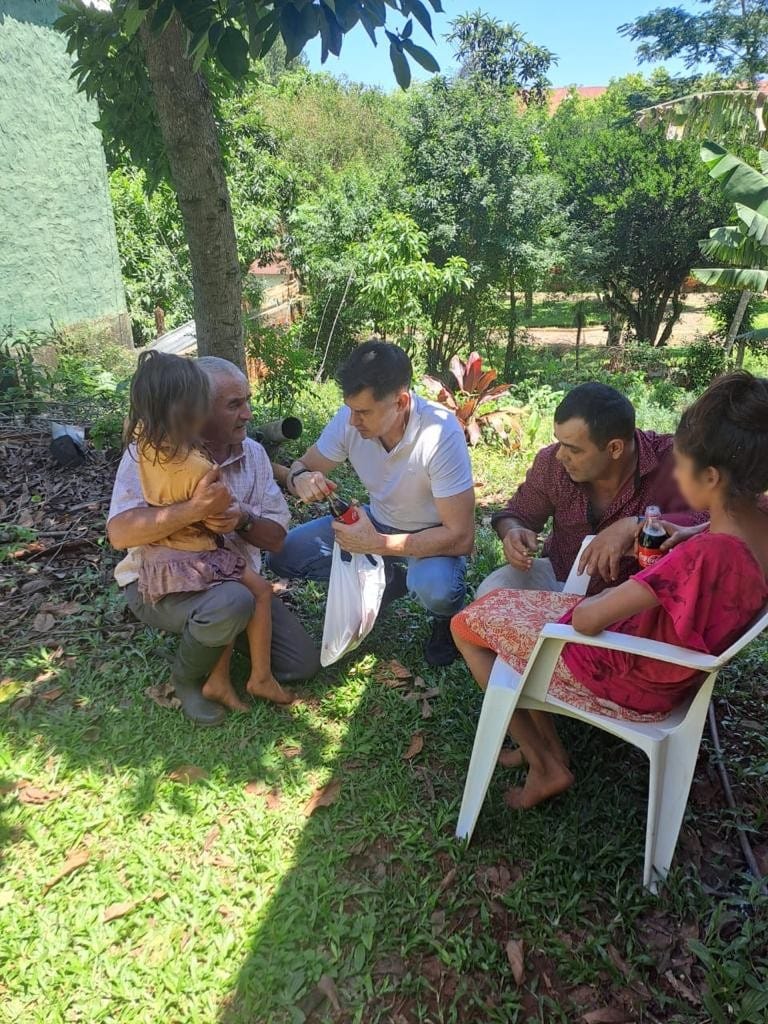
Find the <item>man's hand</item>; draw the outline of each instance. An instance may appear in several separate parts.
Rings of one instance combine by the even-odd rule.
[[[357,510],[360,518],[356,523],[349,525],[334,521],[332,525],[336,541],[342,550],[355,554],[384,554],[384,538],[376,529],[363,508],[358,506]]]
[[[508,562],[512,566],[521,571],[527,572],[531,569],[538,545],[538,539],[535,532],[521,527],[515,527],[508,530],[503,539],[503,549]]]
[[[244,518],[243,514],[243,510],[239,501],[231,498],[229,506],[219,515],[207,517],[203,522],[206,528],[212,532],[218,534],[226,534],[234,531]]]
[[[195,513],[194,521],[201,522],[207,519],[223,515],[232,503],[233,499],[228,487],[220,479],[220,468],[216,466],[203,476],[197,485],[189,503],[191,508]]]
[[[319,502],[325,500],[329,494],[336,490],[337,485],[326,477],[322,472],[317,471],[313,472],[306,472],[295,475],[292,479],[292,488],[295,496],[305,503]]]
[[[633,553],[638,524],[636,518],[631,517],[619,521],[599,532],[583,553],[579,562],[579,574],[586,572],[592,577],[599,576],[608,584],[618,581],[621,559]]]

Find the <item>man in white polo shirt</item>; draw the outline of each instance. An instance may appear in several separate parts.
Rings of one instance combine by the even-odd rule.
[[[449,632],[450,619],[464,604],[466,559],[474,542],[474,490],[469,454],[461,425],[450,411],[411,392],[412,368],[407,354],[396,345],[371,340],[357,347],[338,374],[345,403],[305,455],[291,466],[284,481],[289,492],[306,502],[324,501],[337,485],[326,476],[347,459],[370,494],[370,507],[360,509],[360,521],[347,527],[328,516],[291,529],[281,550],[270,555],[270,566],[278,575],[328,581],[334,538],[346,552],[379,554],[387,560],[386,604],[411,590],[433,617],[432,633],[424,652],[429,665],[449,665],[458,655]]]

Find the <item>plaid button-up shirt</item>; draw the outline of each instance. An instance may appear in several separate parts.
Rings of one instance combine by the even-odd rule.
[[[236,446],[228,458],[220,465],[222,482],[226,484],[233,496],[255,518],[266,518],[278,523],[287,531],[290,523],[290,513],[284,497],[275,481],[270,461],[263,447],[247,437],[242,445]],[[134,450],[132,445],[124,453],[116,474],[108,520],[130,509],[149,507],[142,492]],[[255,572],[260,572],[262,552],[235,533],[225,535],[227,546],[240,552]],[[138,579],[138,549],[129,549],[127,556],[115,568],[115,578],[119,586],[124,587]]]
[[[624,518],[643,515],[648,504],[659,505],[664,517],[680,525],[693,525],[707,520],[706,514],[690,512],[680,494],[673,476],[673,440],[671,436],[636,430],[635,437],[638,460],[636,471],[600,516],[592,520],[588,490],[584,485],[573,481],[556,457],[559,445],[553,444],[538,453],[524,481],[506,507],[492,517],[493,525],[505,518],[512,517],[526,528],[539,533],[551,518],[553,522],[552,532],[544,545],[543,556],[550,559],[556,578],[562,582],[566,579],[585,537],[599,531]],[[619,583],[640,570],[634,558],[627,557],[621,561]],[[594,579],[589,592],[597,592],[605,586],[602,580]]]

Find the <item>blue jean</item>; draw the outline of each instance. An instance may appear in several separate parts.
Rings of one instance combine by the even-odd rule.
[[[441,618],[451,617],[463,607],[466,591],[465,579],[466,561],[465,557],[434,556],[421,558],[386,558],[388,581],[394,564],[407,563],[406,586],[432,615]],[[332,529],[332,518],[327,516],[290,529],[281,552],[269,554],[269,567],[274,573],[285,578],[303,578],[327,583],[330,575],[334,537]],[[379,532],[393,534],[403,532],[376,522],[366,507],[369,516]]]

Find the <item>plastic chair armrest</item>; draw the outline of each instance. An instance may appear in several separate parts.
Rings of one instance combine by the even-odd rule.
[[[578,632],[571,625],[551,623],[544,626],[541,633],[542,638],[558,640],[628,653],[702,671],[712,671],[721,667],[724,661],[720,658],[704,654],[673,645],[640,637],[630,636],[606,630],[592,637]]]

